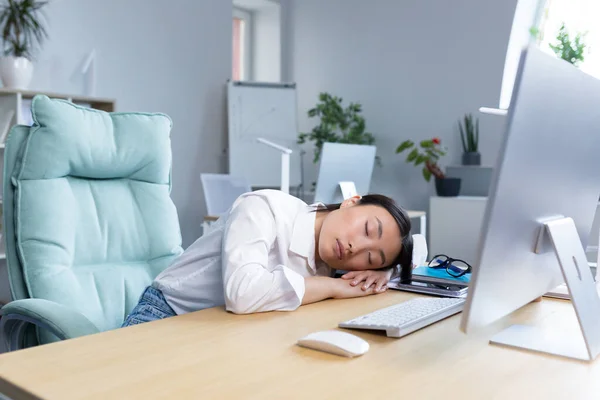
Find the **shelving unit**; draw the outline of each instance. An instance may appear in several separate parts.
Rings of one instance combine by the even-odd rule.
[[[5,143],[3,138],[5,131],[16,124],[23,125],[29,125],[32,123],[31,118],[31,111],[30,107],[32,98],[37,94],[45,95],[51,98],[62,99],[84,106],[104,111],[111,112],[115,111],[116,103],[114,99],[65,94],[59,93],[25,90],[15,90],[4,88],[0,88],[0,139],[0,180],[0,187],[2,187]],[[0,306],[10,301],[10,292],[8,280],[8,275],[6,267],[6,257],[4,235],[4,230],[2,226],[2,239],[0,245]],[[2,205],[2,200],[0,197],[0,208]]]
[[[71,95],[62,93],[24,90],[17,90],[4,88],[0,88],[0,96],[19,96],[24,99],[31,99],[36,95],[41,94],[53,98],[63,99],[77,103],[84,103],[91,104],[91,107],[97,109],[107,111],[114,111],[115,103],[114,99],[95,97],[76,95]]]
[[[22,90],[13,90],[4,88],[0,88],[0,129],[5,126],[5,119],[12,111],[14,114],[10,125],[19,124],[31,125],[31,118],[30,107],[31,101],[35,95],[42,94],[52,98],[63,99],[81,105],[104,111],[111,112],[115,110],[115,100],[113,99],[94,97],[45,92]]]

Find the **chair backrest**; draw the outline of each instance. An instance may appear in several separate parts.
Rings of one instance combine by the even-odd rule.
[[[25,298],[41,298],[72,307],[84,315],[101,330],[115,329],[136,304],[144,288],[182,252],[179,223],[175,207],[170,197],[171,173],[170,119],[164,114],[110,113],[84,108],[62,100],[52,100],[45,96],[36,96],[32,101],[33,127],[16,126],[12,129],[7,143],[4,173],[4,218],[7,258],[12,295],[15,300]]]
[[[213,216],[219,216],[228,210],[239,196],[252,190],[250,184],[245,178],[226,174],[210,174],[206,173],[201,175],[201,179],[203,187],[207,210],[207,214]]]

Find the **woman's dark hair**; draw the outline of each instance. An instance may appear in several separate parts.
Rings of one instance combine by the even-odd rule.
[[[413,244],[411,229],[411,222],[406,211],[399,207],[394,200],[386,196],[377,194],[363,195],[356,205],[375,205],[383,208],[390,213],[395,220],[399,228],[402,239],[402,246],[401,251],[397,258],[392,262],[391,266],[400,265],[400,277],[401,281],[406,281],[412,279],[412,266]],[[318,210],[320,211],[333,211],[338,209],[342,206],[339,204],[329,204]]]

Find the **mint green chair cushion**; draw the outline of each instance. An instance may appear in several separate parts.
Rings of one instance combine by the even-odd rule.
[[[46,300],[65,306],[82,315],[100,331],[117,328],[136,304],[144,288],[182,252],[179,225],[176,209],[170,197],[171,155],[170,136],[171,120],[163,114],[123,113],[109,113],[80,107],[62,100],[52,100],[45,96],[36,96],[32,103],[33,126],[29,128],[15,127],[10,134],[22,137],[14,139],[19,148],[11,148],[12,137],[8,140],[5,180],[11,182],[12,202],[6,211],[5,222],[14,225],[6,240],[12,292],[15,299],[29,298]],[[55,340],[55,336],[41,331],[38,338],[40,344]],[[11,238],[15,252],[11,258]]]

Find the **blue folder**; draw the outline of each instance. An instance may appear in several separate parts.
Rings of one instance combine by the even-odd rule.
[[[454,281],[465,282],[470,282],[471,273],[468,273],[460,277],[455,277],[447,273],[446,268],[433,268],[426,266],[420,266],[413,269],[413,277],[422,276],[430,277],[448,280]]]

